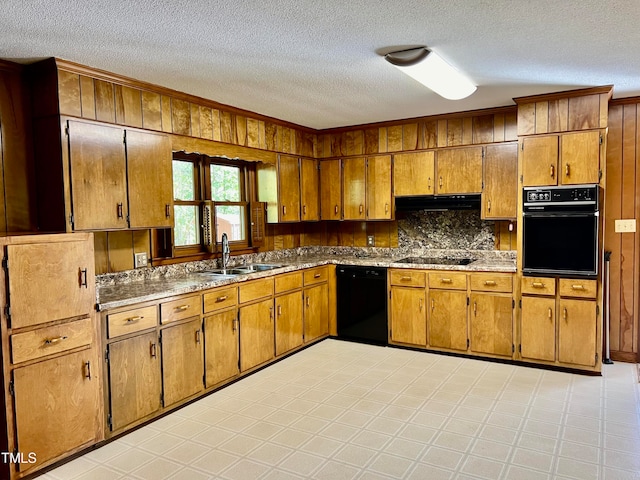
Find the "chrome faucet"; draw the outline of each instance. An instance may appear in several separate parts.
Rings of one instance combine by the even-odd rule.
[[[230,248],[228,238],[226,233],[222,233],[222,269],[226,269],[229,261],[230,255]]]

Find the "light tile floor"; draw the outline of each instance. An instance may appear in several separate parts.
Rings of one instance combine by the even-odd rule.
[[[640,389],[635,365],[617,362],[605,368],[600,378],[392,348],[385,348],[328,339],[252,375],[163,418],[41,476],[46,480],[79,479],[227,479],[231,480],[272,479],[476,479],[534,480],[555,478],[588,479],[640,479]]]

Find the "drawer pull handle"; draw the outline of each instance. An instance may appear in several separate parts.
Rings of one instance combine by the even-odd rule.
[[[144,318],[144,316],[135,316],[127,319],[126,319],[125,323],[128,324],[136,323]]]
[[[402,276],[401,279],[401,281],[411,281],[412,279],[412,277],[410,276]]]
[[[54,338],[46,339],[44,342],[45,345],[54,345],[68,338],[67,336],[60,336]]]
[[[531,286],[534,288],[545,288],[545,284],[541,282],[532,282]]]
[[[80,270],[80,287],[83,287],[88,288],[87,274],[87,270],[86,268]]]
[[[150,346],[150,355],[152,358],[156,358],[157,354],[157,350],[156,343],[151,343]]]
[[[184,304],[186,305],[182,305],[175,307],[176,312],[177,311],[183,311],[187,310],[190,306],[189,304]]]
[[[85,378],[91,380],[92,377],[91,372],[91,368],[90,361],[86,361],[88,362],[85,362],[86,372]]]
[[[452,283],[452,279],[450,278],[441,278],[441,283],[451,284]]]
[[[492,280],[486,280],[484,283],[484,285],[489,286],[496,286],[496,282]]]
[[[572,285],[572,289],[577,290],[579,290],[584,291],[585,289],[584,285],[578,284],[574,284],[576,285]]]
[[[228,296],[226,295],[222,296],[216,298],[216,302],[222,302],[226,300],[227,300]]]
[[[316,279],[321,277],[321,274],[320,273],[316,273],[313,278]]]

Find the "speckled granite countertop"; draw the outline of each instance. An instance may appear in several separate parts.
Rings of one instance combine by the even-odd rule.
[[[155,272],[149,269],[143,272],[134,271],[102,276],[97,278],[97,306],[100,311],[156,300],[172,296],[199,291],[245,281],[327,264],[337,264],[437,270],[455,270],[471,272],[478,271],[511,273],[516,271],[515,252],[443,250],[430,250],[426,252],[401,252],[388,249],[371,254],[362,250],[331,252],[324,251],[320,252],[307,249],[278,257],[272,255],[268,258],[250,258],[247,263],[282,263],[283,267],[267,271],[233,276],[215,276],[201,271],[216,268],[214,261],[196,262],[192,265],[170,268],[158,267]],[[410,256],[424,257],[471,258],[475,260],[467,265],[418,264],[398,263],[396,261]],[[242,261],[234,257],[235,262],[232,266],[242,265]]]

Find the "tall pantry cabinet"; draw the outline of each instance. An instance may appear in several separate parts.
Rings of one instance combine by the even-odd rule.
[[[102,378],[97,317],[95,310],[95,284],[93,238],[91,233],[68,234],[7,237],[1,239],[3,273],[0,277],[2,358],[3,368],[2,411],[7,427],[0,439],[0,450],[13,454],[10,462],[1,462],[0,478],[18,479],[103,439],[102,408]]]

